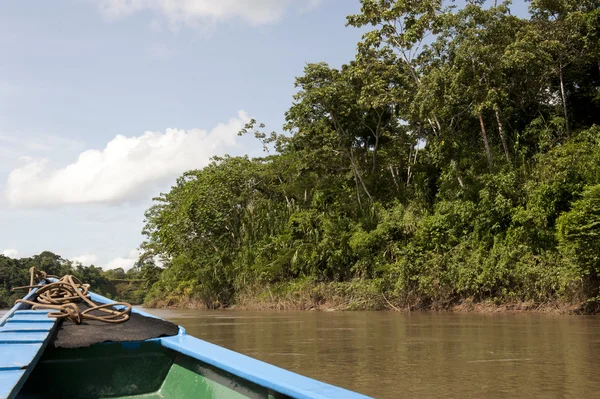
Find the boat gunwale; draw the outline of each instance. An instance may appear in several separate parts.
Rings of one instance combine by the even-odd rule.
[[[181,325],[177,335],[150,339],[144,342],[159,342],[162,346],[205,363],[248,381],[276,392],[297,399],[373,399],[368,396],[323,382],[276,366],[211,343],[189,335]],[[93,301],[103,303],[114,303],[115,301],[97,294],[90,292],[90,296]],[[133,307],[132,312],[154,318],[160,318]]]
[[[12,399],[17,395],[27,380],[40,359],[56,329],[57,324],[57,320],[53,318],[52,321],[52,325],[49,329],[42,332],[46,334],[45,338],[40,341],[36,339],[35,342],[21,342],[13,341],[10,343],[0,343],[0,347],[6,345],[9,347],[16,344],[40,344],[38,351],[25,368],[10,370],[0,370],[0,372],[6,371],[8,372],[23,371],[12,384],[5,393],[7,394],[6,399]],[[24,310],[30,305],[18,302],[9,311],[0,318],[0,329],[2,329],[11,318],[15,316],[17,311]],[[31,289],[22,299],[29,299],[33,298],[36,292],[41,286],[45,284],[47,280],[41,280],[37,286],[37,287]],[[26,333],[12,333],[10,334],[24,334]],[[43,314],[43,310],[39,312]]]
[[[8,310],[0,319],[0,327],[4,326],[10,317],[14,316],[14,315],[16,311],[21,310],[26,305],[22,303],[16,303],[13,307]],[[26,300],[31,299],[34,295],[38,288],[36,287],[26,294],[22,299]],[[38,285],[38,287],[40,287],[45,284],[45,280],[42,280]]]
[[[197,338],[187,334],[185,328],[178,326],[178,335],[149,339],[142,342],[156,342],[166,348],[182,354],[222,370],[235,376],[283,395],[298,399],[371,399],[368,396],[316,380],[239,353]],[[18,303],[0,319],[0,328],[18,310],[22,309],[22,304]],[[89,292],[92,301],[104,304],[115,303],[115,301],[95,293]],[[133,307],[132,312],[148,317],[160,319],[161,318]],[[23,298],[25,299],[32,297],[37,289],[36,287]],[[57,281],[49,277],[46,281]],[[46,283],[42,281],[40,285]],[[128,344],[124,342],[120,344]]]

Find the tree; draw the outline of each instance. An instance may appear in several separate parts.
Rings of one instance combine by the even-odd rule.
[[[583,273],[592,276],[595,280],[600,274],[600,185],[595,185],[586,189],[581,198],[573,203],[571,210],[562,214],[557,222],[557,235],[560,250],[577,265],[581,268]],[[592,294],[597,295],[598,291]]]
[[[544,39],[539,45],[544,48],[552,56],[554,67],[552,71],[558,79],[564,121],[567,135],[571,134],[571,128],[570,92],[576,90],[578,83],[573,78],[572,73],[585,68],[591,62],[598,66],[598,54],[597,45],[592,44],[598,36],[598,27],[592,24],[597,20],[598,8],[597,2],[593,0],[580,1],[576,0],[533,0],[530,8],[532,19],[537,29],[542,32]],[[589,55],[584,53],[591,50]]]
[[[296,81],[297,92],[286,115],[284,133],[265,132],[265,126],[252,120],[239,134],[253,133],[266,150],[265,158],[227,157],[215,159],[206,169],[185,172],[168,193],[161,194],[146,214],[144,253],[133,273],[154,282],[146,301],[156,305],[202,302],[210,308],[224,306],[249,298],[277,303],[308,297],[312,304],[360,297],[355,288],[361,286],[391,307],[446,307],[464,300],[531,301],[542,303],[586,297],[597,291],[593,253],[594,192],[588,190],[600,184],[600,144],[597,126],[600,122],[599,13],[596,1],[532,0],[532,19],[522,19],[511,14],[509,2],[468,1],[464,7],[445,7],[437,0],[361,0],[361,12],[348,17],[348,26],[371,27],[358,44],[356,56],[336,69],[325,63],[308,64]],[[582,281],[593,290],[576,291]],[[158,268],[153,259],[160,259],[164,268]],[[371,302],[361,297],[358,307]]]
[[[413,87],[418,88],[421,84],[421,67],[418,62],[418,54],[424,42],[429,35],[437,33],[438,25],[449,9],[442,9],[442,2],[438,0],[415,1],[407,0],[361,0],[361,13],[349,16],[347,20],[347,24],[354,27],[373,26],[378,28],[365,34],[362,41],[359,45],[359,53],[370,48],[378,48],[383,45],[393,50],[402,62],[402,69],[411,76],[414,83]],[[432,112],[428,121],[433,131],[440,135],[442,128],[434,111]]]

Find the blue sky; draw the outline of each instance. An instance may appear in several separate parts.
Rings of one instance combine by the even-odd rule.
[[[349,0],[100,0],[12,1],[0,3],[0,238],[0,252],[23,258],[48,249],[69,258],[106,267],[131,266],[142,238],[143,214],[153,196],[168,189],[183,170],[205,166],[211,156],[226,154],[260,154],[260,145],[249,138],[239,138],[235,133],[249,117],[257,118],[273,129],[279,129],[294,92],[294,77],[301,74],[305,63],[323,61],[339,66],[353,57],[361,32],[344,26],[346,15],[359,11],[359,1]]]
[[[142,241],[143,211],[150,206],[152,197],[168,189],[184,170],[203,167],[213,155],[259,155],[261,146],[250,138],[240,138],[235,134],[251,116],[265,123],[269,129],[280,129],[294,92],[294,77],[300,75],[306,63],[324,61],[337,66],[352,59],[362,31],[345,27],[345,17],[360,10],[359,0],[78,0],[30,1],[8,0],[0,3],[0,192],[0,253],[22,258],[48,249],[70,259],[107,268],[130,267],[137,257],[136,249]],[[518,1],[514,11],[524,14],[525,3]]]

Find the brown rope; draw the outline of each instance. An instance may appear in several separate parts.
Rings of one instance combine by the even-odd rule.
[[[38,288],[34,295],[33,300],[28,300],[20,299],[15,302],[20,303],[24,303],[32,305],[32,309],[54,309],[58,312],[49,313],[48,316],[58,318],[67,318],[77,324],[81,324],[84,319],[96,320],[109,323],[120,323],[128,320],[132,306],[131,304],[123,302],[118,302],[98,305],[91,300],[88,292],[90,285],[82,283],[77,277],[70,275],[66,275],[56,281],[42,285],[35,285],[35,280],[45,280],[50,277],[57,278],[56,276],[50,276],[32,266],[30,269],[30,285],[13,288],[13,290],[29,288],[30,293],[33,288]],[[77,304],[82,302],[86,303],[90,308],[81,311]],[[98,311],[107,314],[101,316],[90,314],[94,311]],[[114,309],[114,306],[123,306],[124,308],[120,310]]]

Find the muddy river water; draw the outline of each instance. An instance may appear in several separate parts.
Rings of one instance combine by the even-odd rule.
[[[161,310],[149,312],[184,326],[191,335],[293,371],[378,398],[585,398],[600,397],[600,316],[554,316],[535,314],[476,314],[365,312],[277,312]]]

